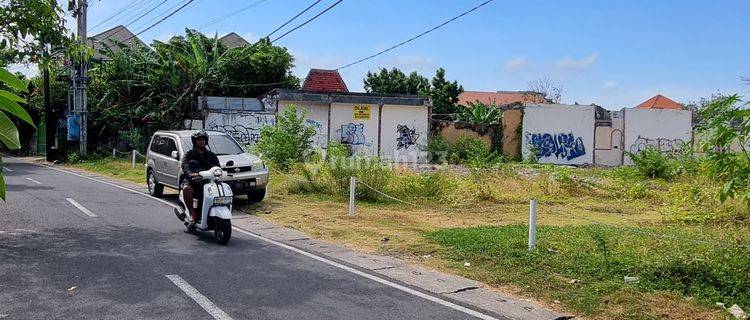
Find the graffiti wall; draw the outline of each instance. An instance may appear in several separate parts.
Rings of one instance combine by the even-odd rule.
[[[379,106],[375,104],[361,104],[331,103],[330,122],[330,141],[350,145],[354,153],[369,156],[377,156],[379,139],[378,133],[379,117]]]
[[[692,112],[688,110],[652,109],[624,109],[624,150],[631,153],[636,153],[649,148],[655,148],[663,152],[672,152],[677,151],[682,147],[684,143],[689,143],[692,139]],[[633,163],[627,153],[624,157],[624,164],[629,165]]]
[[[231,135],[240,143],[247,146],[251,146],[257,142],[260,137],[260,129],[265,126],[273,126],[276,122],[275,114],[271,113],[247,112],[209,112],[205,121],[205,129],[225,132]]]
[[[380,158],[387,159],[395,162],[408,163],[427,162],[427,152],[423,150],[427,145],[429,130],[428,107],[424,106],[406,106],[384,105],[382,109],[380,149]]]
[[[283,114],[290,105],[295,105],[299,114],[300,113],[305,112],[305,120],[306,124],[312,126],[315,130],[315,134],[312,138],[314,146],[318,146],[324,149],[327,149],[328,139],[328,115],[329,105],[325,104],[302,102],[278,101],[278,113],[279,115]]]
[[[593,164],[595,112],[594,107],[577,105],[532,105],[526,107],[524,111],[522,139],[522,153],[526,158],[536,152],[538,162],[571,165]]]

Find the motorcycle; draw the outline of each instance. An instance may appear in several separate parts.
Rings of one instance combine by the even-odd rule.
[[[198,211],[198,218],[192,225],[188,223],[186,218],[189,211],[184,199],[182,188],[180,189],[178,199],[180,204],[179,208],[175,208],[174,212],[178,219],[183,221],[189,232],[204,231],[208,231],[213,230],[216,241],[222,245],[226,245],[230,239],[232,229],[231,225],[233,198],[233,194],[231,188],[228,184],[221,182],[221,178],[225,176],[231,177],[231,175],[225,173],[220,167],[216,166],[204,171],[199,171],[199,178],[204,183],[202,197],[194,197],[192,205]],[[197,162],[192,161],[188,164],[193,168],[198,166]],[[228,163],[231,167],[234,163]]]

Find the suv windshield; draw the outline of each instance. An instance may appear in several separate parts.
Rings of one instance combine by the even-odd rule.
[[[244,153],[244,151],[231,137],[222,134],[218,135],[211,134],[209,137],[208,149],[215,153],[217,156],[226,155],[231,155]],[[192,142],[190,137],[182,137],[182,142],[185,150],[189,150],[192,149]]]

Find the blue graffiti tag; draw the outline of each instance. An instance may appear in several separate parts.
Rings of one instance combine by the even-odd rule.
[[[350,123],[341,125],[341,144],[358,145],[365,145],[364,124],[360,123]]]
[[[541,133],[537,133],[533,134],[527,134],[527,143],[531,144],[536,149],[537,157],[541,158],[554,156],[557,158],[563,158],[567,160],[571,160],[586,154],[585,148],[582,137],[576,137],[571,133],[561,133],[557,134]]]

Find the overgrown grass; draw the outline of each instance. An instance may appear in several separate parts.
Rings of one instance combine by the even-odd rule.
[[[716,245],[666,239],[599,225],[579,226],[541,226],[538,231],[537,250],[529,253],[527,243],[528,227],[523,225],[443,229],[424,233],[425,237],[443,246],[440,254],[457,263],[471,261],[472,267],[462,272],[490,284],[501,285],[513,284],[544,299],[561,301],[578,312],[588,315],[600,314],[606,306],[606,300],[624,290],[635,288],[643,292],[662,290],[700,299],[708,305],[718,301],[729,304],[750,305],[750,249],[727,245]],[[691,233],[668,228],[648,228],[643,230],[659,235],[683,237],[698,237]],[[637,277],[639,281],[633,285],[624,281],[624,276]],[[747,244],[748,234],[740,235]],[[713,240],[730,242],[725,239]]]
[[[145,172],[143,164],[136,163],[135,168],[132,168],[131,161],[123,159],[105,158],[99,158],[101,159],[81,161],[74,163],[67,164],[70,166],[98,173],[115,178],[117,178],[140,184],[145,184]]]

